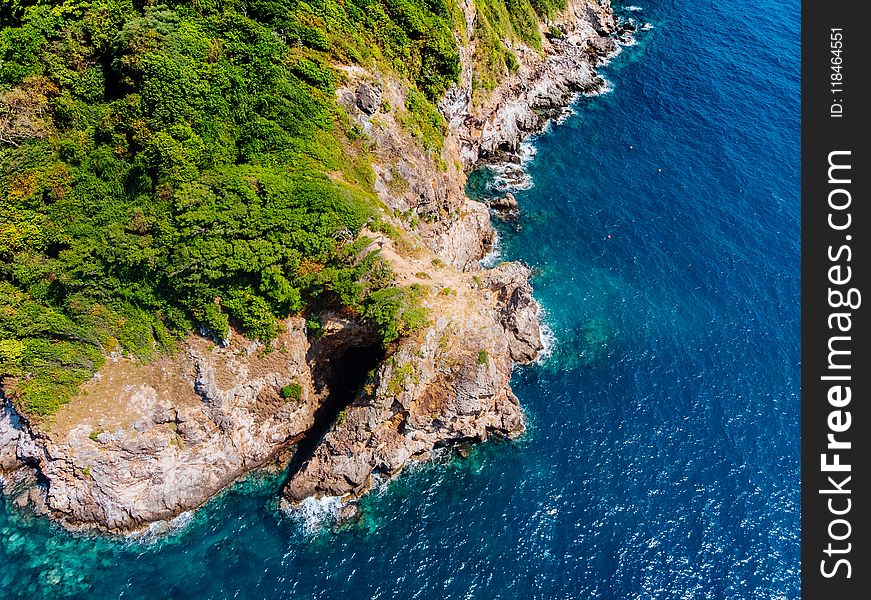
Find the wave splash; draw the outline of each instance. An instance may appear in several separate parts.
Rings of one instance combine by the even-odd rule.
[[[337,521],[342,504],[342,499],[337,496],[325,496],[320,498],[310,497],[306,498],[296,506],[282,505],[284,512],[299,525],[302,532],[310,537],[322,532],[324,528],[333,524]]]

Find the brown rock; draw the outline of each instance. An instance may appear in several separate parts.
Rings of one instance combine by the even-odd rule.
[[[192,335],[180,353],[143,366],[126,359],[107,362],[99,377],[84,385],[88,392],[62,408],[51,424],[33,423],[23,427],[7,401],[0,409],[0,456],[7,457],[13,448],[18,457],[38,466],[47,483],[46,512],[68,525],[126,532],[198,507],[236,478],[267,460],[282,449],[287,440],[310,428],[317,403],[306,358],[308,347],[302,318],[288,320],[274,351],[267,354],[237,333],[227,348],[215,347],[209,340]],[[303,398],[297,403],[284,402],[276,391],[293,381],[304,386]]]
[[[438,447],[486,439],[490,436],[515,437],[524,431],[522,412],[509,384],[514,362],[533,360],[541,346],[537,318],[538,308],[530,293],[527,268],[516,263],[505,263],[496,269],[476,275],[482,285],[478,288],[464,282],[470,277],[456,275],[447,270],[431,272],[434,288],[458,290],[457,294],[441,295],[430,304],[430,327],[401,341],[376,372],[369,395],[360,395],[348,408],[343,422],[327,433],[310,457],[288,482],[283,495],[294,504],[308,497],[336,496],[352,499],[368,491],[376,482],[397,475],[409,461],[429,459]],[[421,268],[413,263],[399,268],[400,272]]]

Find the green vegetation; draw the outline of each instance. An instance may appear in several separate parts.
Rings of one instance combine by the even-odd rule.
[[[401,239],[402,235],[400,230],[389,222],[379,219],[375,219],[369,223],[369,229],[376,233],[384,233],[392,240],[397,241]]]
[[[461,74],[455,32],[485,37],[476,75],[485,87],[517,63],[499,37],[540,46],[536,15],[548,14],[565,0],[477,0],[482,13],[477,32],[468,32],[456,0],[201,0],[14,0],[0,4],[0,387],[19,409],[31,415],[52,415],[102,365],[106,352],[120,351],[145,361],[173,348],[184,333],[202,329],[224,339],[233,325],[249,336],[267,340],[277,335],[276,319],[303,312],[312,336],[320,331],[315,315],[330,307],[370,319],[387,344],[427,324],[420,289],[395,287],[389,267],[357,234],[380,213],[367,141],[335,101],[335,90],[345,77],[335,64],[357,64],[393,72],[408,82],[406,105],[394,110],[400,121],[439,161],[446,126],[434,103]],[[383,223],[379,228],[398,240],[401,233]]]
[[[447,348],[450,340],[450,337],[447,331],[443,331],[439,338],[438,347],[443,350]]]
[[[542,18],[546,18],[552,16],[557,12],[566,8],[567,6],[567,0],[530,0],[530,4],[538,15]]]
[[[478,41],[475,54],[474,85],[475,90],[492,90],[506,73],[517,71],[519,67],[516,55],[504,42],[522,42],[535,49],[542,49],[542,40],[539,28],[539,21],[566,7],[566,0],[475,0],[478,11],[478,17],[474,34]]]
[[[405,287],[393,287],[381,289],[371,293],[363,310],[363,316],[373,324],[385,345],[401,337],[409,335],[429,324],[428,316],[430,311],[421,305],[421,301],[426,292],[425,288],[417,284]]]
[[[276,317],[338,305],[352,312],[373,314],[389,337],[411,330],[422,320],[414,307],[395,312],[400,321],[391,327],[380,315],[393,276],[377,255],[362,253],[365,244],[353,240],[378,209],[367,148],[335,101],[336,62],[380,63],[413,81],[407,107],[409,128],[429,147],[440,148],[441,123],[432,103],[459,74],[459,56],[453,36],[455,16],[446,0],[326,0],[311,5],[295,0],[255,0],[157,3],[134,0],[17,1],[0,8],[0,321],[0,370],[4,392],[29,414],[51,415],[101,366],[105,352],[117,349],[146,360],[172,347],[180,335],[201,326],[224,338],[232,322],[247,335],[267,340],[276,335]]]
[[[283,399],[292,400],[298,401],[301,399],[303,390],[302,386],[298,382],[294,382],[283,387],[280,392]]]
[[[93,441],[98,441],[99,435],[105,432],[104,431],[101,427],[100,429],[91,432],[88,437]]]
[[[477,358],[477,365],[487,365],[489,362],[489,355],[485,348],[479,351]]]
[[[454,35],[455,28],[462,23],[455,0],[321,0],[309,3],[298,0],[230,0],[223,4],[245,9],[248,16],[267,24],[282,35],[289,45],[299,44],[308,51],[308,56],[325,56],[337,62],[367,64],[374,62],[385,64],[410,81],[430,100],[436,100],[451,83],[458,80],[460,73],[460,58]],[[323,78],[316,60],[314,65],[307,63],[299,68],[312,71],[313,78]]]
[[[409,89],[406,102],[406,110],[400,114],[400,122],[422,145],[426,150],[440,152],[443,146],[444,136],[447,126],[445,120],[432,103],[420,92],[413,89]]]
[[[306,318],[306,326],[307,332],[310,337],[318,337],[322,334],[323,330],[323,326],[320,320],[316,318]]]
[[[409,382],[418,383],[418,377],[415,372],[414,366],[410,363],[406,363],[399,365],[394,362],[392,375],[387,387],[387,392],[393,396],[401,394],[408,386]]]

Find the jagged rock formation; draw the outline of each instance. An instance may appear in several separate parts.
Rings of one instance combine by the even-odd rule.
[[[19,417],[5,401],[0,416],[0,464],[5,470],[15,466],[13,458],[34,467],[47,484],[40,508],[70,526],[95,526],[122,533],[197,507],[240,475],[265,462],[311,426],[318,398],[313,389],[306,357],[308,347],[302,319],[292,318],[269,349],[235,334],[228,347],[215,347],[208,339],[192,336],[175,356],[165,357],[145,366],[120,357],[108,363],[71,404],[64,406],[51,422],[29,423]],[[299,397],[282,397],[283,386],[299,385]]]
[[[449,90],[440,107],[456,132],[463,166],[469,167],[483,161],[515,161],[522,142],[531,133],[539,131],[549,119],[559,115],[576,94],[599,91],[605,82],[594,72],[594,67],[617,48],[611,36],[618,27],[609,0],[570,0],[567,9],[550,23],[551,31],[560,31],[558,38],[546,31],[543,54],[522,45],[513,49],[519,60],[519,69],[478,104],[473,104],[471,73],[465,72],[461,83]]]
[[[396,475],[409,460],[426,460],[437,447],[463,441],[483,441],[491,435],[515,437],[524,431],[522,411],[508,383],[514,363],[532,361],[542,349],[537,306],[531,295],[527,268],[517,263],[506,263],[495,269],[474,275],[437,271],[432,276],[432,290],[438,290],[436,298],[430,298],[431,324],[422,331],[401,341],[395,351],[382,363],[375,376],[347,409],[342,421],[328,432],[309,460],[294,475],[283,492],[288,500],[296,503],[310,496],[338,496],[353,498],[367,491],[376,482]],[[408,273],[421,266],[412,260],[403,265]]]

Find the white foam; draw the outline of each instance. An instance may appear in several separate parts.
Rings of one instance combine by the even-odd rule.
[[[137,542],[148,544],[157,542],[164,538],[174,535],[185,529],[193,521],[194,515],[194,511],[186,511],[169,520],[163,520],[152,522],[143,530],[130,533],[126,537]]]
[[[534,159],[537,154],[537,148],[534,143],[534,136],[521,143],[518,154],[521,165],[525,167],[528,164]]]
[[[384,476],[379,473],[372,473],[372,486],[369,494],[375,494],[379,496],[383,495],[388,489],[392,478]],[[407,471],[410,465],[406,465],[402,468]]]
[[[495,267],[501,260],[501,242],[498,233],[494,229],[494,234],[490,251],[486,255],[481,258],[479,262],[482,267],[483,268],[487,269]]]
[[[584,91],[582,95],[586,97],[592,97],[606,94],[611,93],[614,89],[613,85],[610,80],[605,77],[600,75],[603,83],[600,87],[593,91],[585,92]]]
[[[554,124],[561,124],[576,112],[575,105],[580,97],[589,97],[607,94],[614,90],[612,83],[600,73],[596,76],[602,81],[602,85],[594,90],[576,94],[570,103],[561,109],[560,113],[555,117],[547,120],[539,132],[528,136],[520,145],[517,155],[519,162],[506,162],[490,164],[483,167],[489,170],[492,177],[485,186],[487,190],[498,195],[502,195],[512,192],[528,190],[534,187],[534,182],[526,169],[537,153],[536,141],[539,135],[551,129]],[[630,36],[625,40],[617,40],[613,51],[603,58],[600,65],[607,66],[613,58],[621,54],[623,46],[630,46],[636,43],[634,37]],[[481,260],[481,264],[486,267],[494,265],[499,257],[494,243],[494,249]]]
[[[603,57],[600,63],[599,62],[600,66],[608,66],[616,56],[620,55],[622,51],[623,44],[620,43],[619,39],[617,39],[614,49],[607,55]],[[599,77],[607,82],[607,78],[599,72],[597,72],[598,77]],[[585,95],[595,95],[595,91],[594,93],[585,93]]]
[[[492,175],[492,179],[487,185],[488,190],[501,194],[529,189],[533,187],[533,183],[532,179],[525,170],[523,162],[519,164],[506,162],[493,164],[487,167],[490,171]]]
[[[542,349],[534,362],[539,365],[546,363],[553,355],[555,349],[558,343],[557,338],[553,330],[548,323],[548,313],[546,309],[540,305],[540,332],[542,345]]]
[[[563,108],[560,114],[551,121],[557,124],[562,124],[570,117],[576,114],[574,106],[578,99],[585,94],[579,93],[574,96],[570,104]],[[551,122],[549,122],[548,125],[549,127]]]
[[[319,498],[309,497],[305,499],[296,506],[287,508],[287,513],[299,523],[303,531],[309,535],[317,534],[326,525],[335,521],[342,502],[341,497],[335,496],[325,496]]]
[[[635,5],[632,5],[625,7],[625,10],[633,12],[640,12],[644,9],[642,7]]]

